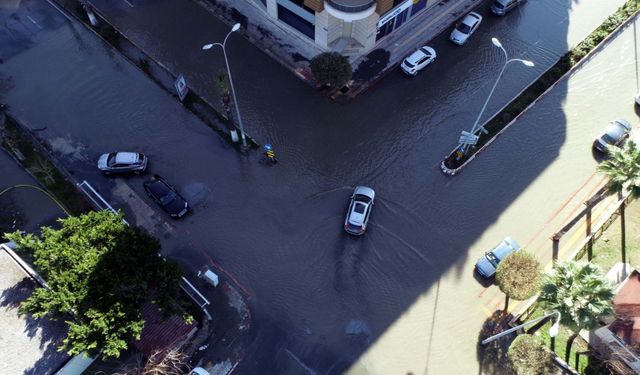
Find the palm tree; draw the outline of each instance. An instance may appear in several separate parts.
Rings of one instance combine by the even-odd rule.
[[[505,311],[508,307],[508,299],[525,300],[538,293],[541,273],[540,263],[534,255],[524,251],[519,251],[511,254],[501,262],[499,264],[496,271],[496,280],[502,292],[506,294]]]
[[[634,197],[640,196],[640,151],[635,142],[630,140],[623,148],[611,147],[608,149],[610,158],[599,165],[597,170],[610,178],[605,187],[607,191],[612,194],[617,194],[621,200],[625,192],[629,193]],[[625,216],[625,204],[623,201],[620,207],[621,229],[621,243],[622,261],[626,263],[626,239]]]
[[[611,303],[614,293],[610,284],[599,267],[589,262],[579,261],[568,261],[557,265],[551,273],[544,276],[539,301],[543,308],[550,311],[555,309],[561,313],[562,323],[572,329],[573,333],[567,341],[565,361],[569,361],[571,347],[580,330],[585,329],[591,330],[598,326],[598,319],[602,316],[612,313],[613,309]]]

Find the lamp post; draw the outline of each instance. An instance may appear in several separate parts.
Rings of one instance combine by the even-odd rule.
[[[242,142],[242,146],[245,148],[247,147],[243,124],[239,109],[238,103],[236,97],[233,81],[227,56],[226,51],[226,44],[227,40],[231,34],[237,31],[240,27],[240,23],[236,23],[229,32],[224,39],[222,43],[213,43],[207,44],[202,47],[202,50],[209,50],[214,46],[218,46],[222,48],[228,76],[230,84],[232,95],[236,110],[238,121],[240,128]]]
[[[557,336],[559,329],[559,324],[561,316],[560,312],[556,310],[542,317],[529,321],[517,326],[492,336],[482,341],[481,344],[484,345],[497,339],[520,329],[525,326],[537,323],[541,321],[554,315],[557,315],[557,318],[554,324],[550,327],[549,332],[550,337],[554,337]]]
[[[509,59],[506,51],[498,39],[494,37],[491,40],[493,45],[501,49],[505,57],[505,61],[499,74],[489,94],[484,103],[484,104],[469,133],[463,132],[462,137],[470,138],[470,134],[472,139],[468,143],[460,144],[459,148],[463,147],[463,153],[466,154],[469,147],[477,142],[477,134],[478,130],[488,133],[483,127],[478,125],[487,105],[493,94],[507,66],[513,62],[519,62],[528,67],[532,67],[535,65],[532,61],[520,59]]]

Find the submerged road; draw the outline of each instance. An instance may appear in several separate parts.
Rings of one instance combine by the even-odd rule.
[[[614,60],[635,61],[628,41],[612,49],[600,63],[607,75],[578,74],[537,106],[460,175],[450,179],[439,171],[438,164],[455,142],[458,133],[473,121],[499,69],[500,50],[490,47],[489,36],[498,36],[513,56],[533,59],[541,70],[578,41],[618,6],[613,2],[548,0],[528,3],[516,13],[502,19],[488,19],[466,47],[456,48],[437,38],[438,62],[413,81],[396,72],[348,107],[328,102],[239,37],[230,42],[230,55],[238,81],[239,100],[250,134],[274,144],[281,163],[272,167],[261,164],[257,154],[239,155],[145,76],[75,21],[71,23],[41,2],[21,1],[18,15],[26,30],[13,26],[9,32],[17,43],[0,44],[2,97],[16,114],[48,129],[41,133],[78,179],[87,179],[131,216],[163,238],[165,254],[197,267],[214,260],[235,275],[251,294],[256,336],[239,371],[246,373],[386,373],[478,373],[477,336],[490,300],[477,297],[484,287],[471,272],[476,258],[508,234],[526,244],[593,172],[595,163],[589,147],[592,137],[613,117],[621,115],[634,122],[632,80],[627,79],[628,69],[605,68]],[[199,53],[200,45],[224,35],[228,29],[190,2],[136,1],[129,12],[119,7],[106,8],[129,34],[172,68],[182,71],[209,96],[216,97],[211,80],[221,65],[220,55]],[[145,177],[106,179],[93,168],[98,155],[113,150],[140,150],[150,155],[150,173],[159,173],[175,184],[194,205],[194,213],[182,221],[170,221],[145,198],[141,184]],[[358,240],[343,233],[342,224],[350,190],[360,183],[376,188],[377,200],[367,234]],[[492,113],[542,71],[513,67],[509,69],[488,111]],[[184,33],[178,33],[164,20],[186,10],[188,24],[172,23]],[[625,89],[605,84],[618,71]],[[29,30],[26,15],[38,21],[40,29]]]

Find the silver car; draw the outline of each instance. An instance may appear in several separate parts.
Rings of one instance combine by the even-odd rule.
[[[115,152],[101,155],[96,166],[105,174],[120,173],[134,173],[138,174],[143,172],[146,170],[148,161],[146,156],[142,153],[128,152]]]
[[[371,212],[372,207],[374,203],[375,193],[373,189],[365,186],[357,186],[352,194],[349,207],[344,224],[344,228],[347,233],[358,236],[364,234]]]
[[[458,24],[456,26],[450,35],[450,40],[454,43],[460,45],[465,44],[470,36],[476,31],[482,20],[482,16],[475,12],[471,12],[466,15],[462,21]]]
[[[632,127],[630,123],[621,118],[617,118],[609,123],[603,132],[593,143],[594,148],[606,154],[609,146],[619,146],[628,135]]]
[[[436,58],[436,53],[434,49],[428,46],[423,46],[418,49],[410,55],[404,59],[401,65],[402,71],[407,74],[412,76],[416,76],[419,72],[421,70],[432,63]]]

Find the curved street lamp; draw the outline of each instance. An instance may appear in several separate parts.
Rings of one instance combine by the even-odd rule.
[[[235,23],[224,39],[222,43],[215,43],[205,44],[202,48],[202,50],[208,50],[215,46],[218,46],[222,48],[226,66],[227,72],[229,79],[231,90],[232,95],[235,106],[241,133],[242,145],[245,149],[247,146],[243,125],[242,119],[240,113],[238,103],[236,97],[234,86],[226,52],[226,43],[231,34],[235,32],[240,29],[240,23]]]
[[[524,323],[483,340],[480,344],[484,345],[497,339],[520,329],[525,326],[537,323],[547,318],[557,315],[557,319],[556,320],[549,330],[549,336],[553,338],[558,335],[559,329],[559,325],[561,317],[561,313],[556,310],[552,311],[552,312],[541,317]]]
[[[515,62],[519,62],[528,67],[534,67],[535,65],[532,61],[520,59],[509,59],[506,51],[500,42],[497,38],[493,37],[491,40],[493,45],[501,49],[505,57],[505,61],[499,74],[488,96],[485,101],[483,106],[479,114],[474,123],[470,133],[475,136],[479,129],[486,133],[488,132],[482,127],[478,125],[481,118],[485,110],[487,105],[493,94],[506,68],[510,63]],[[463,147],[465,155],[470,145],[472,145],[467,143],[458,147]]]

